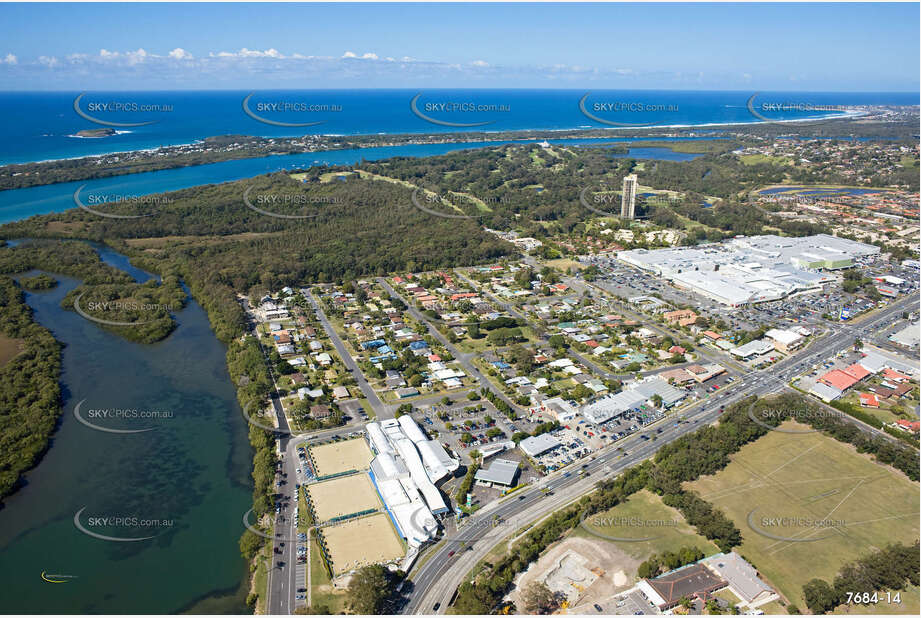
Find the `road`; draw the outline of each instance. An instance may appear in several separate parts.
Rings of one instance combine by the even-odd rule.
[[[348,352],[344,342],[332,326],[320,304],[315,297],[312,291],[302,289],[302,292],[312,304],[318,318],[346,367],[352,374],[361,391],[370,404],[378,419],[387,419],[394,418],[394,412],[392,407],[385,405],[369,383],[355,361]]]
[[[762,396],[788,388],[787,382],[817,361],[853,345],[855,337],[860,337],[892,319],[893,315],[907,307],[915,299],[907,297],[859,323],[843,326],[823,337],[801,352],[782,360],[768,368],[749,372],[730,388],[695,405],[694,411],[688,410],[681,414],[689,422],[675,426],[668,417],[657,424],[662,430],[655,440],[644,441],[636,434],[599,451],[587,465],[588,479],[561,471],[542,479],[533,489],[522,490],[511,498],[488,505],[472,516],[458,532],[448,538],[422,566],[410,574],[413,586],[403,613],[444,613],[457,587],[471,569],[498,543],[516,529],[536,521],[589,492],[600,477],[615,475],[653,455],[661,446],[718,418],[719,409],[750,396]],[[864,430],[894,440],[891,436],[848,417],[842,416]],[[541,488],[552,489],[553,495],[543,496]],[[497,525],[490,523],[497,517],[508,525]],[[618,448],[624,449],[628,455],[619,454]]]
[[[514,410],[521,411],[521,406],[519,406],[493,384],[489,380],[471,361],[475,354],[462,352],[447,339],[434,325],[428,318],[416,309],[414,305],[401,296],[383,277],[377,280],[381,285],[393,298],[397,298],[407,306],[407,310],[416,320],[425,325],[429,333],[439,341],[465,369],[468,375],[473,376],[482,387],[491,391]]]

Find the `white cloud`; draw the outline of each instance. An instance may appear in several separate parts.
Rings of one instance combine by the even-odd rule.
[[[0,60],[0,64],[16,65],[18,62],[18,57],[11,53],[9,53]]]
[[[360,56],[355,53],[351,51],[346,51],[342,56],[343,59],[357,59],[374,60],[378,60],[379,58],[377,54],[369,52],[361,55]]]
[[[190,53],[185,50],[178,47],[169,52],[169,57],[175,59],[179,60],[188,59],[192,59],[193,57]]]
[[[51,68],[56,67],[60,65],[60,61],[56,57],[52,56],[40,56],[38,60],[39,63],[46,66]]]
[[[474,66],[479,67],[490,67],[489,63],[486,62],[482,60],[477,60],[470,63]]]

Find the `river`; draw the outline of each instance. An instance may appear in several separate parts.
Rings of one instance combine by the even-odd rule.
[[[362,160],[374,161],[399,156],[425,157],[434,156],[465,149],[490,147],[511,143],[536,143],[536,139],[525,142],[498,141],[467,144],[418,144],[387,147],[377,147],[242,159],[202,165],[106,178],[0,191],[0,223],[20,220],[34,215],[65,211],[76,207],[73,196],[79,188],[86,185],[80,194],[84,200],[91,194],[135,196],[174,191],[201,185],[234,181],[278,171],[305,168],[318,165],[352,165]],[[687,160],[701,155],[676,153],[666,148],[633,149],[638,151],[637,158]],[[632,140],[621,138],[601,138],[597,139],[570,139],[548,140],[551,144],[578,146],[614,143]],[[685,141],[704,138],[656,138],[656,141]]]
[[[36,320],[64,344],[62,373],[63,415],[41,464],[25,475],[27,484],[8,499],[0,512],[0,571],[4,576],[0,597],[2,613],[173,613],[183,611],[218,613],[247,613],[245,599],[248,568],[236,544],[243,531],[241,517],[251,506],[251,454],[244,422],[226,369],[225,348],[211,332],[206,314],[194,299],[174,315],[179,325],[167,339],[149,346],[130,342],[59,306],[62,298],[80,282],[54,274],[60,285],[51,290],[25,294]],[[143,281],[152,275],[130,266],[127,258],[107,248],[97,247],[103,260]],[[136,433],[111,433],[83,425],[73,413],[79,401],[81,418],[102,429],[147,430]]]

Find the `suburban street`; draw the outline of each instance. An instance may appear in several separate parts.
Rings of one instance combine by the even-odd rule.
[[[415,319],[426,325],[430,334],[441,342],[460,363],[468,374],[476,379],[482,388],[488,389],[510,406],[514,410],[522,409],[506,395],[492,384],[489,380],[470,360],[476,354],[460,352],[434,325],[430,320],[415,308],[413,304],[396,292],[383,277],[377,280],[381,285],[391,296],[399,299],[407,306],[407,310]]]

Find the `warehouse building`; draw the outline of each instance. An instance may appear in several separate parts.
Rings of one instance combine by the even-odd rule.
[[[670,408],[687,396],[687,392],[671,385],[663,378],[656,376],[645,379],[618,393],[606,396],[596,400],[584,406],[581,411],[582,416],[594,424],[601,424],[632,410],[638,410],[643,406],[649,404],[657,394],[661,399],[663,408]]]

